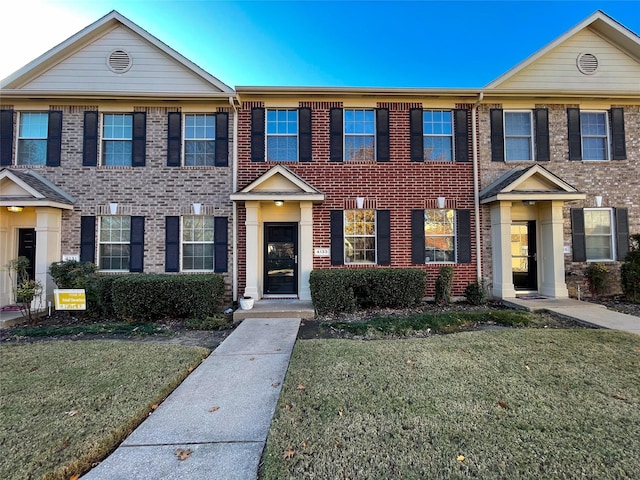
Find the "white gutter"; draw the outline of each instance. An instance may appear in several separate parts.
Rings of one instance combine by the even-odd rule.
[[[238,297],[237,293],[238,289],[238,266],[237,243],[237,205],[235,201],[232,201],[232,213],[233,217],[232,228],[232,300],[236,301]],[[238,137],[238,111],[234,101],[234,97],[230,96],[229,98],[229,102],[234,112],[233,141],[232,160],[233,165],[232,170],[232,191],[234,194],[237,190],[237,181]]]
[[[472,143],[473,161],[474,205],[475,225],[476,247],[476,257],[477,279],[479,283],[483,280],[482,279],[481,237],[480,212],[479,187],[478,151],[477,142],[478,135],[477,128],[478,123],[477,118],[477,107],[482,101],[484,96],[484,92],[479,92],[477,101],[472,108]]]

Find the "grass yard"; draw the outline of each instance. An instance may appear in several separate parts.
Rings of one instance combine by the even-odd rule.
[[[635,479],[640,471],[640,336],[603,330],[510,329],[497,331],[468,332],[429,338],[387,341],[305,340],[297,342],[264,453],[259,479],[422,479],[478,478],[487,479],[570,478]]]
[[[0,349],[0,448],[0,478],[13,479],[67,479],[87,470],[93,462],[100,460],[123,440],[151,411],[153,405],[165,398],[208,353],[207,349],[196,347],[170,346],[128,342],[98,341],[58,341],[29,344],[3,345]]]

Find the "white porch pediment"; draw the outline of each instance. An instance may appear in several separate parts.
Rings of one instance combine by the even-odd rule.
[[[0,171],[0,206],[5,207],[14,206],[23,207],[27,206],[42,207],[51,207],[65,209],[72,209],[75,202],[74,198],[51,183],[43,177],[36,173],[30,170],[16,170],[4,169]]]
[[[306,182],[284,166],[279,165],[270,169],[248,185],[237,192],[232,194],[230,198],[234,201],[288,200],[293,201],[311,201],[315,203],[322,203],[325,199],[325,195]]]

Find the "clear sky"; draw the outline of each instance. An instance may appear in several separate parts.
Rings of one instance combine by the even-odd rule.
[[[293,2],[184,0],[5,0],[0,7],[2,26],[0,30],[0,78],[4,78],[112,10],[117,11],[231,87],[244,85],[383,87],[482,87],[566,32],[599,9],[640,35],[640,0],[616,1],[414,1],[410,2],[362,1],[297,1]]]

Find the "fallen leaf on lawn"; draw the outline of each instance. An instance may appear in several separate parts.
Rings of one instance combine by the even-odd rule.
[[[78,412],[78,410],[71,410],[69,411],[64,413],[70,417],[71,417],[75,416]]]
[[[626,398],[621,396],[617,394],[612,394],[611,396],[612,398],[624,401],[628,401],[627,400]]]
[[[37,366],[32,367],[29,371],[29,372],[33,372],[39,369],[39,367]]]
[[[339,416],[342,417],[343,415],[343,411],[341,408],[338,412]]]
[[[151,407],[152,410],[154,410],[158,408],[159,406],[159,404],[153,404]]]
[[[303,384],[298,384],[296,388],[298,389],[296,390],[305,390],[305,388]]]
[[[504,409],[508,409],[510,408],[508,404],[507,403],[503,401],[499,401],[498,403],[500,407]]]
[[[406,362],[407,365],[410,365],[414,362],[410,359],[407,359]]]
[[[530,370],[530,366],[529,368],[528,364],[525,364],[525,368],[528,370]]]
[[[460,455],[457,457],[457,461],[459,462],[463,462],[465,459],[466,458],[462,455]]]
[[[291,447],[284,452],[284,459],[289,459],[293,458],[295,454],[295,449],[294,451]]]
[[[272,384],[272,387],[277,388],[280,384],[280,382],[276,382]]]
[[[215,412],[219,410],[221,408],[218,406],[214,406],[209,409],[209,412]]]
[[[194,368],[192,367],[194,366],[189,366],[187,370],[189,371],[187,372],[192,372]]]
[[[78,475],[74,475],[70,477],[69,480],[77,480],[81,477]]]
[[[285,405],[285,409],[288,410],[292,409],[293,407],[294,406],[290,403],[286,403]]]
[[[177,456],[178,460],[183,461],[187,459],[191,455],[192,451],[189,449],[182,449],[180,448],[176,450],[175,455]]]
[[[305,451],[307,448],[307,443],[305,442],[302,443],[302,447]]]

